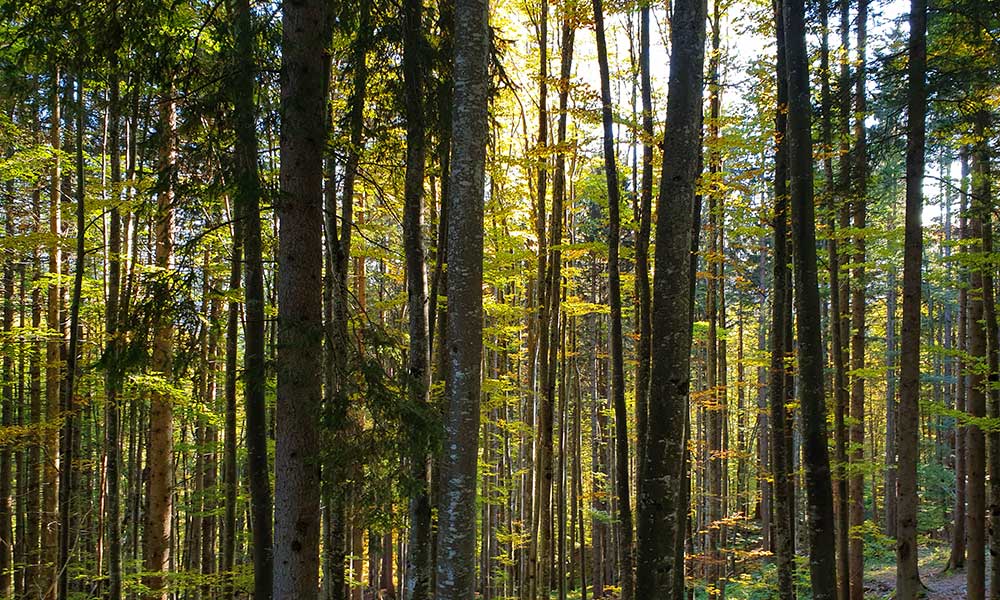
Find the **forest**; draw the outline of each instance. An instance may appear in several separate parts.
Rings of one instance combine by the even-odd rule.
[[[608,600],[1000,598],[1000,256],[991,235],[1000,204],[992,185],[1000,144],[1000,1],[979,0],[0,0],[0,600]]]

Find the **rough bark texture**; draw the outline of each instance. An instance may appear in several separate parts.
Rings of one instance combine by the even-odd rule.
[[[446,351],[447,357],[445,392],[448,405],[445,421],[445,441],[441,462],[436,577],[436,599],[441,600],[465,600],[474,596],[475,581],[476,494],[483,314],[482,301],[483,215],[486,146],[488,134],[487,105],[489,87],[488,68],[490,37],[488,22],[488,0],[456,0],[455,5],[454,91],[451,170],[449,176],[447,315]]]
[[[820,311],[817,276],[812,164],[811,109],[809,94],[808,54],[806,48],[804,0],[784,0],[783,19],[785,26],[789,104],[788,109],[788,124],[790,201],[794,255],[796,330],[798,341],[798,398],[802,413],[810,559],[810,576],[814,598],[818,600],[835,598],[837,590],[832,492],[826,427]]]
[[[277,409],[275,465],[275,521],[273,597],[279,600],[315,600],[318,588],[320,509],[320,447],[316,416],[320,413],[322,378],[322,252],[323,151],[325,142],[326,92],[328,61],[324,56],[328,43],[328,5],[323,0],[305,0],[284,5],[282,24],[283,50],[281,101],[282,109],[280,195],[276,205],[279,222],[278,274]]]
[[[653,286],[655,298],[652,315],[652,357],[648,411],[648,427],[640,470],[642,492],[638,500],[637,598],[676,598],[681,590],[673,590],[677,532],[680,527],[677,508],[682,499],[685,418],[690,384],[690,265],[692,211],[698,174],[707,7],[704,0],[679,0],[675,3],[671,33],[671,56],[664,152],[665,156],[662,169],[658,214],[672,216],[657,221],[656,269]]]
[[[925,73],[926,69],[926,0],[911,0],[908,76],[909,80],[907,130],[905,232],[904,252],[903,307],[901,324],[900,397],[897,418],[898,487],[897,502],[896,586],[898,598],[917,598],[921,591],[917,560],[917,465],[919,457],[918,435],[919,431],[920,334],[922,237],[921,217],[924,162],[926,99]]]
[[[150,393],[150,407],[147,457],[148,481],[148,506],[144,544],[145,570],[150,573],[146,581],[150,591],[145,597],[149,600],[166,600],[168,596],[163,575],[169,570],[172,533],[173,479],[173,441],[172,400],[168,394],[158,390]],[[160,149],[160,190],[157,196],[157,209],[155,217],[156,242],[155,261],[157,267],[164,270],[157,282],[156,296],[161,307],[167,305],[170,291],[168,276],[173,266],[174,232],[174,184],[176,176],[176,149],[175,144],[176,112],[172,86],[168,88],[161,100],[160,121],[162,145]],[[173,326],[169,315],[160,313],[154,326],[151,369],[154,373],[168,381],[171,376]]]

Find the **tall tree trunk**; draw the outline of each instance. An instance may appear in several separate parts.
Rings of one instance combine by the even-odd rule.
[[[897,389],[897,363],[896,318],[898,291],[898,285],[895,271],[891,269],[887,276],[886,311],[886,386],[885,395],[886,419],[885,438],[886,442],[885,457],[884,495],[885,499],[885,533],[891,537],[896,537],[897,513],[897,485],[896,444],[898,411],[896,399]],[[964,512],[964,489],[963,492],[963,508]]]
[[[61,416],[60,382],[62,377],[61,348],[64,335],[60,308],[62,293],[59,278],[62,267],[62,256],[60,239],[62,234],[61,207],[61,146],[60,68],[56,67],[53,74],[53,88],[51,92],[50,143],[55,152],[50,177],[49,233],[53,240],[48,250],[49,256],[48,272],[51,278],[48,288],[46,321],[48,332],[46,348],[46,422],[48,426],[44,436],[42,506],[40,587],[44,590],[45,600],[56,600],[56,565],[58,558],[58,493],[60,461],[58,427]]]
[[[897,572],[896,578],[897,596],[901,598],[917,598],[922,591],[918,570],[917,541],[917,469],[919,458],[918,432],[919,426],[922,229],[921,222],[925,143],[926,89],[926,29],[927,7],[926,0],[911,0],[908,75],[909,82],[907,120],[906,183],[903,300],[901,330],[900,381],[900,398],[897,416],[898,489],[897,498],[897,542],[896,546]]]
[[[640,70],[642,109],[642,174],[638,214],[636,220],[639,226],[635,244],[635,268],[638,330],[637,361],[635,380],[635,398],[637,445],[636,463],[642,468],[648,420],[648,401],[651,358],[651,298],[649,264],[649,248],[651,228],[653,179],[653,146],[654,142],[650,56],[650,8],[648,3],[640,3]],[[638,476],[636,482],[637,496],[641,497],[642,476]]]
[[[987,501],[985,485],[986,465],[986,445],[984,432],[978,425],[972,424],[968,427],[967,514],[966,526],[967,534],[967,595],[972,600],[982,599],[985,595],[985,549],[987,525],[986,517]],[[989,209],[983,188],[985,168],[984,159],[983,118],[977,115],[974,129],[977,139],[972,152],[972,179],[970,237],[974,243],[982,243]],[[984,324],[986,295],[985,286],[987,278],[984,274],[985,265],[977,264],[972,270],[970,292],[970,306],[968,318],[969,332],[969,354],[972,360],[987,361],[988,333]],[[968,411],[971,417],[986,417],[989,380],[979,368],[970,375],[968,405]],[[981,245],[976,254],[980,254],[986,249]]]
[[[722,249],[719,243],[722,219],[721,214],[722,195],[717,191],[721,174],[721,155],[718,147],[720,131],[721,101],[720,68],[721,16],[719,1],[713,0],[713,13],[710,19],[712,52],[709,61],[709,118],[707,123],[709,155],[708,165],[709,203],[709,246],[707,255],[706,310],[709,324],[707,338],[707,382],[709,403],[705,406],[706,417],[708,518],[707,529],[707,584],[713,590],[718,590],[722,561],[719,547],[723,536],[721,525],[723,517],[723,481],[725,476],[723,454],[724,400],[720,389],[724,386],[724,374],[721,369],[721,343],[717,337],[722,313],[721,256]],[[720,592],[712,592],[710,596],[717,596]]]
[[[966,546],[966,498],[968,453],[967,449],[968,427],[960,420],[956,425],[955,433],[956,477],[956,492],[953,518],[955,525],[951,542],[951,550],[948,565],[951,569],[959,570],[965,568]],[[969,380],[967,360],[969,349],[968,333],[969,329],[968,272],[964,268],[960,274],[960,286],[958,296],[958,321],[957,344],[958,352],[956,409],[962,413],[968,412]],[[960,252],[966,252],[969,235],[968,214],[969,159],[967,146],[963,146],[960,152],[961,171],[959,220],[960,238]]]
[[[826,426],[819,296],[817,278],[812,165],[811,114],[804,6],[803,0],[785,0],[783,9],[788,83],[788,125],[790,200],[794,254],[796,329],[798,340],[798,398],[802,413],[806,483],[809,512],[810,575],[814,597],[818,600],[835,598],[837,589],[832,495]]]
[[[256,133],[254,36],[249,0],[235,0],[233,6],[236,64],[232,83],[234,111],[236,188],[234,202],[243,235],[243,248],[245,252],[244,277],[246,315],[245,328],[245,398],[247,454],[252,520],[254,571],[254,595],[257,600],[270,600],[273,586],[272,509],[267,442],[265,346],[265,322],[260,207],[261,186],[258,169],[258,146]]]
[[[320,441],[316,418],[322,403],[322,261],[323,151],[326,140],[326,88],[329,66],[324,54],[329,42],[328,6],[321,0],[310,0],[285,6],[283,13],[283,74],[281,96],[282,123],[281,136],[281,200],[276,207],[279,224],[277,403],[275,466],[275,521],[273,597],[277,600],[309,600],[317,597],[319,559],[320,497]]]
[[[405,196],[403,222],[406,262],[409,333],[407,399],[413,408],[427,408],[430,382],[430,359],[425,255],[422,226],[425,156],[424,88],[425,78],[425,41],[422,24],[423,0],[406,0],[403,5],[402,25],[404,38],[403,59],[406,123],[406,168],[404,186]],[[405,595],[406,600],[428,600],[430,596],[431,565],[430,558],[431,512],[428,483],[428,434],[425,423],[415,423],[411,432],[410,467],[414,485],[409,501],[409,517],[410,525],[407,549]]]
[[[436,571],[436,599],[441,600],[463,600],[473,597],[475,585],[476,479],[478,446],[483,313],[482,300],[483,214],[486,147],[488,134],[487,105],[489,84],[488,67],[490,36],[488,21],[488,0],[455,0],[455,40],[453,126],[453,155],[449,179],[448,252],[447,362],[445,392],[448,404],[445,420],[446,438],[441,463],[438,541]]]
[[[172,533],[173,481],[173,441],[172,400],[169,394],[159,390],[150,392],[150,406],[147,456],[148,482],[147,486],[148,502],[144,544],[145,568],[148,574],[146,584],[149,589],[146,600],[168,600],[164,574],[170,570]],[[168,306],[172,290],[168,274],[173,267],[174,233],[174,209],[176,170],[176,110],[173,85],[167,85],[161,97],[160,115],[161,141],[159,160],[160,191],[157,195],[157,208],[155,218],[155,265],[163,271],[156,283],[154,294],[159,306]],[[168,381],[171,377],[173,328],[170,314],[161,310],[154,322],[151,370]]]
[[[108,284],[108,297],[105,316],[106,322],[106,350],[108,361],[105,383],[106,397],[106,442],[107,464],[106,471],[107,491],[106,517],[107,527],[109,576],[108,583],[108,600],[122,600],[122,564],[120,492],[119,485],[121,452],[120,409],[118,396],[121,386],[119,355],[120,342],[118,330],[119,312],[119,298],[121,291],[121,270],[122,236],[119,203],[121,199],[120,80],[118,70],[117,51],[110,52],[109,68],[111,76],[109,102],[110,183],[113,195],[110,213]],[[115,17],[115,28],[119,24]]]
[[[705,0],[678,0],[674,6],[667,113],[663,161],[658,213],[672,215],[657,221],[656,269],[653,285],[655,301],[652,314],[652,356],[646,439],[639,441],[646,444],[640,469],[642,480],[638,523],[637,598],[676,597],[679,590],[673,591],[677,532],[683,526],[678,519],[678,504],[682,499],[684,452],[684,419],[689,398],[690,340],[690,271],[691,233],[701,137],[703,76],[707,9]]]
[[[790,468],[791,458],[788,454],[787,431],[790,421],[786,405],[787,394],[786,385],[787,360],[786,351],[786,329],[789,289],[788,223],[788,157],[787,118],[788,86],[786,76],[786,44],[782,1],[775,0],[775,11],[777,46],[776,62],[777,80],[777,102],[775,122],[776,147],[775,154],[774,198],[775,202],[771,312],[772,317],[770,386],[771,464],[774,492],[774,512],[773,535],[778,575],[778,593],[781,600],[794,599],[793,575],[794,545],[792,522],[786,516],[795,512],[791,493],[794,483]]]
[[[633,597],[633,525],[631,509],[628,444],[628,417],[625,400],[624,356],[622,334],[622,307],[619,256],[620,224],[620,193],[616,160],[613,115],[613,102],[610,89],[610,79],[604,23],[602,0],[593,0],[597,50],[601,82],[604,163],[609,207],[608,260],[609,270],[610,324],[611,398],[615,415],[616,440],[616,486],[619,524],[621,531],[619,541],[622,599],[629,600]]]
[[[865,319],[866,298],[864,229],[866,221],[867,165],[865,120],[866,108],[865,87],[866,79],[865,58],[866,46],[867,0],[858,0],[857,21],[857,58],[855,104],[855,130],[853,204],[854,249],[852,270],[851,367],[852,372],[850,410],[851,463],[849,523],[851,532],[849,547],[850,599],[864,600],[864,541],[861,531],[865,521],[864,514],[865,470],[864,443],[865,381],[864,377],[866,324]]]

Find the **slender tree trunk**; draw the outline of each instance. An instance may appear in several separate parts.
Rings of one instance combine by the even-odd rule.
[[[866,324],[865,319],[866,298],[864,229],[866,223],[867,163],[865,121],[866,107],[865,90],[866,72],[865,65],[867,6],[868,0],[858,0],[857,23],[857,58],[855,104],[856,121],[855,125],[853,227],[855,231],[852,272],[851,325],[851,406],[850,411],[851,463],[849,525],[854,534],[850,536],[849,548],[850,600],[864,600],[864,538],[860,532],[865,522],[864,503],[865,481],[864,457],[865,381],[864,377]]]
[[[798,341],[798,398],[802,413],[806,483],[809,512],[810,575],[814,597],[818,600],[835,598],[837,589],[832,495],[826,426],[819,297],[817,278],[813,192],[811,122],[808,62],[803,0],[785,0],[782,13],[785,26],[788,90],[788,125],[790,200],[794,254],[796,326]]]
[[[648,401],[651,358],[651,298],[649,264],[649,248],[651,228],[653,181],[653,147],[654,137],[653,126],[650,56],[650,8],[648,3],[640,3],[640,69],[642,108],[642,174],[638,215],[636,219],[639,225],[635,245],[636,292],[638,307],[637,315],[639,335],[636,351],[637,355],[635,404],[637,437],[638,442],[636,462],[640,469],[644,461],[643,454],[645,450],[648,418]],[[636,478],[637,497],[641,497],[642,476]]]
[[[966,568],[968,597],[972,600],[980,600],[985,597],[985,551],[987,524],[986,518],[987,502],[985,485],[986,467],[986,444],[984,432],[976,423],[968,425],[967,516],[966,522],[967,538],[967,555]],[[988,335],[984,324],[985,312],[985,266],[980,264],[972,268],[970,292],[970,305],[968,319],[969,331],[969,354],[972,360],[987,362]],[[984,169],[982,143],[983,130],[981,116],[974,125],[974,131],[980,137],[972,152],[972,188],[970,229],[969,236],[975,243],[982,243],[986,218],[988,214],[987,199],[982,195]],[[968,413],[974,418],[987,416],[987,379],[981,369],[974,369],[970,375],[968,405]],[[984,249],[981,245],[975,254],[980,254]]]
[[[424,91],[425,71],[425,42],[422,25],[423,0],[408,0],[403,4],[405,105],[407,128],[406,148],[405,199],[403,220],[406,263],[409,322],[409,337],[407,395],[412,407],[427,407],[430,382],[430,366],[427,293],[422,222],[425,155]],[[428,484],[428,447],[426,425],[419,423],[413,426],[411,434],[410,467],[415,487],[409,499],[409,515],[410,525],[407,549],[405,595],[406,600],[427,600],[430,596],[431,565],[430,557],[431,512]]]
[[[278,277],[278,303],[277,412],[275,465],[275,521],[273,597],[277,600],[308,600],[317,598],[319,561],[320,495],[320,441],[316,418],[321,409],[322,379],[322,262],[323,150],[326,140],[326,90],[328,63],[324,56],[328,43],[328,6],[321,0],[309,0],[283,7],[283,71],[281,105],[283,120],[281,134],[281,200],[276,207],[279,222]]]
[[[895,271],[891,270],[887,275],[886,320],[886,420],[885,437],[886,441],[884,494],[885,498],[885,533],[891,537],[896,537],[897,513],[897,485],[896,444],[898,412],[896,398],[897,376],[897,363],[896,320],[898,285]],[[964,509],[964,489],[963,492],[963,511]]]
[[[897,568],[896,585],[898,598],[917,598],[922,591],[917,564],[917,468],[919,457],[918,433],[919,429],[921,281],[922,243],[921,210],[923,201],[922,192],[924,169],[926,99],[926,27],[927,7],[926,0],[911,0],[908,76],[909,82],[907,122],[906,188],[903,300],[900,367],[900,397],[897,421],[898,483],[897,506]]]
[[[633,597],[633,533],[628,454],[628,418],[625,400],[624,356],[622,334],[622,309],[619,255],[620,223],[620,193],[616,160],[613,124],[613,102],[610,89],[610,79],[604,23],[602,0],[593,0],[598,59],[601,82],[604,164],[608,196],[610,225],[608,237],[609,259],[610,333],[611,389],[612,403],[615,415],[616,439],[616,486],[619,524],[621,531],[619,541],[622,599],[629,600]]]
[[[664,148],[664,158],[658,212],[675,217],[659,219],[657,225],[656,270],[653,283],[655,301],[652,314],[652,356],[646,439],[640,471],[643,480],[639,500],[639,543],[637,561],[637,598],[674,597],[675,539],[682,525],[678,520],[678,504],[682,499],[684,451],[684,418],[689,397],[690,341],[690,272],[691,232],[701,137],[704,49],[707,7],[704,0],[678,0],[674,6],[671,46],[670,78]]]
[[[794,538],[790,520],[785,516],[794,513],[793,498],[790,493],[794,483],[789,467],[792,458],[788,456],[787,429],[790,422],[786,406],[786,344],[787,298],[792,292],[788,286],[789,278],[788,233],[788,160],[787,115],[788,87],[785,75],[786,63],[786,44],[782,1],[776,0],[775,5],[777,44],[777,106],[775,124],[776,138],[774,192],[775,201],[772,291],[771,375],[770,381],[771,468],[774,484],[774,513],[773,534],[778,576],[778,591],[780,600],[791,600],[795,597],[793,583]]]
[[[119,482],[120,478],[120,448],[121,444],[120,419],[121,411],[118,400],[121,383],[119,356],[120,343],[118,330],[119,310],[119,298],[121,291],[121,269],[122,237],[119,204],[121,191],[120,88],[117,52],[111,51],[109,68],[111,76],[109,100],[110,183],[113,194],[110,221],[109,235],[108,298],[106,308],[106,350],[108,361],[105,383],[106,393],[106,442],[107,464],[106,471],[107,491],[106,517],[107,527],[109,579],[108,584],[108,600],[122,600],[122,574],[121,515]]]
[[[244,280],[246,311],[245,334],[245,395],[247,455],[251,502],[254,568],[254,595],[257,600],[270,600],[273,586],[272,510],[267,441],[265,346],[265,322],[260,207],[261,186],[257,164],[258,148],[256,132],[254,35],[249,0],[235,0],[233,6],[236,64],[232,84],[234,109],[236,186],[234,202],[238,219],[241,223],[245,255]]]
[[[454,154],[449,175],[447,364],[445,394],[448,404],[445,420],[446,438],[441,464],[438,542],[436,572],[436,599],[441,600],[464,600],[473,597],[475,584],[476,479],[478,446],[483,309],[482,300],[483,213],[486,147],[488,132],[487,114],[489,41],[488,0],[455,0],[455,88],[452,137]]]
[[[48,290],[46,322],[48,330],[46,349],[46,421],[49,425],[45,432],[43,457],[44,463],[43,471],[40,586],[44,591],[45,600],[56,600],[56,563],[58,559],[58,494],[60,461],[58,428],[61,412],[60,383],[62,377],[61,348],[64,335],[61,316],[60,301],[62,294],[59,278],[62,267],[62,258],[60,238],[62,234],[61,202],[61,140],[60,70],[57,66],[53,75],[53,88],[51,94],[51,116],[50,144],[55,152],[50,176],[49,233],[53,240],[48,250],[49,258],[48,272],[51,278]]]
[[[956,475],[956,488],[955,505],[953,518],[955,525],[951,542],[951,551],[948,564],[951,569],[960,570],[965,568],[966,546],[966,500],[968,453],[967,448],[968,428],[960,420],[956,425],[955,435]],[[964,268],[960,275],[961,284],[958,295],[958,341],[957,388],[956,409],[962,413],[968,412],[969,382],[967,358],[969,351],[969,324],[968,273]],[[968,206],[969,165],[967,146],[960,151],[961,170],[959,222],[960,234],[960,252],[967,252],[969,228],[967,212]]]

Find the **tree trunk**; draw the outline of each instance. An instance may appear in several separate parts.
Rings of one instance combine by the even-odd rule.
[[[851,464],[849,522],[850,530],[855,533],[850,536],[849,548],[850,598],[854,600],[864,600],[864,540],[861,531],[865,521],[864,502],[865,483],[864,478],[865,469],[864,444],[865,381],[864,377],[866,324],[865,319],[866,298],[864,229],[866,221],[867,165],[865,119],[866,109],[865,87],[866,77],[865,60],[866,44],[867,0],[858,0],[857,23],[857,51],[855,123],[853,225],[855,231],[852,273],[851,324],[851,368],[852,372],[850,410]]]
[[[439,518],[436,575],[436,599],[441,600],[464,600],[473,597],[475,585],[476,479],[478,446],[483,313],[482,300],[483,214],[486,147],[488,132],[487,111],[490,34],[488,23],[488,0],[456,0],[455,5],[455,50],[454,73],[455,87],[452,136],[453,154],[449,176],[447,351],[446,387],[445,394],[448,404],[445,420],[446,438],[441,462]]]
[[[646,440],[641,467],[642,493],[638,500],[639,514],[636,598],[674,597],[675,539],[681,525],[678,521],[678,502],[682,500],[684,444],[684,418],[689,397],[690,339],[690,264],[692,215],[698,175],[707,6],[704,0],[678,0],[674,6],[666,127],[662,173],[658,213],[675,216],[657,221],[656,271],[654,275],[654,303],[652,315],[652,357]]]
[[[804,7],[804,0],[785,0],[783,9],[788,85],[788,124],[790,200],[794,253],[796,328],[798,339],[798,398],[802,413],[806,483],[809,512],[810,575],[814,598],[818,600],[835,598],[837,590],[832,495],[826,426],[819,296],[817,278],[812,165],[811,112]]]
[[[620,535],[619,542],[622,600],[630,600],[633,596],[633,536],[628,451],[628,417],[625,400],[624,356],[622,334],[622,307],[619,256],[620,224],[620,193],[616,160],[613,115],[613,100],[611,96],[610,79],[604,24],[602,0],[593,0],[597,50],[601,82],[604,164],[608,196],[610,224],[608,236],[609,258],[610,331],[611,395],[615,417],[616,465],[616,488]]]
[[[275,520],[273,597],[277,600],[308,600],[317,598],[319,558],[320,498],[320,441],[316,418],[322,406],[322,260],[323,152],[326,141],[326,89],[328,62],[323,56],[329,43],[328,5],[320,0],[311,0],[285,6],[283,13],[283,74],[281,96],[282,123],[281,136],[281,200],[276,207],[279,222],[278,275],[278,300],[277,413],[275,463]]]
[[[956,492],[953,518],[955,525],[951,542],[951,550],[948,564],[949,568],[956,570],[964,569],[966,553],[966,498],[968,453],[967,449],[968,429],[960,419],[956,424],[955,436],[956,476]],[[958,321],[957,344],[958,352],[956,409],[962,413],[968,412],[969,378],[967,360],[969,349],[968,333],[969,329],[968,272],[964,268],[960,274],[960,286],[958,296]],[[960,236],[960,252],[967,252],[969,228],[967,212],[968,206],[969,160],[967,147],[963,147],[960,152],[961,170],[959,222]]]
[[[919,458],[920,333],[922,238],[921,215],[923,199],[922,192],[924,170],[926,99],[926,29],[927,7],[926,0],[911,0],[908,75],[909,82],[907,120],[906,185],[903,299],[900,368],[900,398],[897,416],[898,489],[897,498],[897,541],[896,548],[897,568],[896,585],[898,598],[917,598],[922,591],[918,570],[917,541],[917,516],[918,504],[917,469]],[[970,584],[970,598],[975,598]]]
[[[145,569],[149,574],[146,581],[149,591],[146,600],[168,600],[164,574],[170,570],[172,533],[173,479],[173,445],[172,400],[168,394],[158,390],[150,392],[149,436],[147,450],[148,487],[148,507],[144,545]],[[175,145],[176,111],[173,85],[167,85],[162,97],[160,116],[162,137],[159,159],[161,192],[157,196],[157,209],[155,217],[156,248],[155,253],[155,265],[164,271],[157,280],[154,293],[160,307],[168,305],[171,291],[168,275],[173,266],[174,234],[174,186],[176,178],[176,149]],[[170,315],[161,313],[154,320],[152,371],[169,382],[171,376],[173,328]]]
[[[774,189],[775,202],[771,312],[772,316],[770,398],[771,452],[771,469],[773,480],[774,512],[773,535],[778,575],[778,593],[781,600],[794,599],[793,575],[794,545],[792,522],[786,516],[795,512],[791,493],[794,483],[789,467],[792,458],[788,456],[787,431],[790,422],[786,404],[786,373],[788,369],[786,351],[786,326],[788,305],[787,298],[793,291],[789,289],[788,222],[788,154],[787,119],[788,83],[785,76],[786,62],[786,44],[782,1],[776,0],[775,7],[777,46],[776,66],[777,76],[777,106],[775,122],[776,141]]]
[[[258,148],[256,132],[254,34],[249,0],[235,0],[233,8],[236,62],[232,80],[235,134],[235,173],[236,187],[234,201],[238,218],[241,222],[245,255],[244,275],[245,303],[245,397],[247,457],[251,502],[254,569],[254,595],[257,600],[270,600],[273,586],[272,509],[267,442],[265,346],[265,322],[260,207],[261,186],[257,164]]]
[[[406,382],[407,398],[412,410],[427,410],[430,381],[430,358],[424,245],[422,229],[423,194],[425,158],[424,88],[425,76],[425,42],[422,25],[423,0],[406,0],[403,5],[404,46],[403,50],[406,123],[406,168],[404,186],[404,204],[403,227],[406,264],[409,323],[408,378]],[[428,484],[428,424],[418,422],[412,426],[409,458],[414,487],[409,500],[409,515],[410,525],[407,549],[405,595],[406,600],[428,600],[430,596],[431,565],[430,558],[431,512]]]
[[[110,54],[109,68],[111,75],[109,103],[110,184],[114,194],[110,214],[108,284],[108,297],[105,316],[106,322],[106,351],[108,362],[105,381],[106,397],[106,442],[107,464],[106,470],[107,492],[106,517],[107,527],[109,576],[108,583],[108,600],[122,600],[122,565],[120,492],[119,488],[121,444],[120,419],[121,412],[118,400],[121,383],[118,324],[119,316],[119,298],[121,291],[121,262],[122,243],[121,218],[119,209],[121,177],[120,130],[120,83],[118,68],[117,52],[113,50]]]
[[[55,151],[50,179],[49,233],[53,240],[49,249],[49,259],[48,272],[51,277],[48,289],[46,322],[49,335],[46,347],[46,421],[49,425],[46,430],[42,455],[44,460],[42,498],[41,559],[39,586],[44,592],[45,600],[56,600],[56,565],[58,558],[58,494],[60,461],[58,427],[61,411],[60,384],[62,376],[61,348],[64,335],[62,323],[60,301],[62,294],[59,278],[62,267],[62,256],[60,239],[62,234],[61,207],[61,141],[60,71],[57,66],[53,75],[53,87],[51,95],[51,117],[50,143]]]

